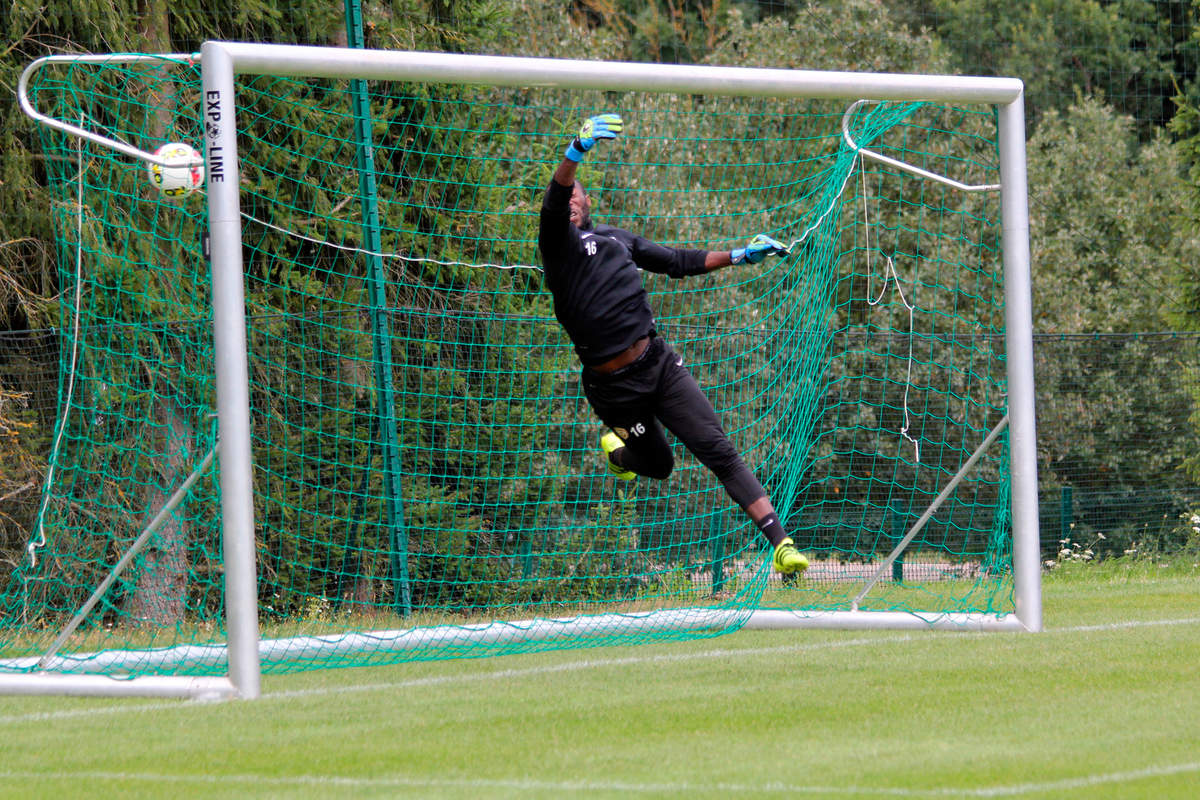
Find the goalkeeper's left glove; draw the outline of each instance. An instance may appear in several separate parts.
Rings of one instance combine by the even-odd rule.
[[[732,250],[730,254],[732,264],[739,264],[744,261],[754,264],[761,262],[769,255],[782,256],[789,253],[789,248],[780,242],[769,237],[764,234],[758,234],[745,247]]]
[[[566,158],[576,162],[581,161],[585,153],[590,150],[598,139],[613,139],[623,130],[623,125],[620,115],[608,113],[591,117],[584,122],[577,136],[568,147],[565,154]]]

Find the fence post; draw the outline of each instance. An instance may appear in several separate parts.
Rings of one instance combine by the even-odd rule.
[[[903,502],[898,498],[893,498],[890,505],[891,517],[891,535],[896,542],[900,540],[906,535],[906,527],[907,515],[903,510]],[[892,563],[892,578],[895,583],[903,583],[904,565],[904,555],[902,551]]]
[[[1060,542],[1071,538],[1073,522],[1073,487],[1069,486],[1064,486],[1061,491],[1060,510]]]
[[[724,537],[723,528],[721,524],[719,514],[713,513],[710,519],[710,538],[712,543],[711,560],[712,590],[714,596],[723,590],[725,579],[723,566],[724,558]]]

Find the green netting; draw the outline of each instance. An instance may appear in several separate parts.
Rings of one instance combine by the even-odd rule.
[[[370,83],[361,119],[373,140],[374,193],[364,193],[353,95],[347,82],[240,78],[238,100],[260,609],[265,669],[283,670],[711,635],[738,628],[755,608],[843,609],[1006,410],[998,194],[965,193],[859,157],[842,138],[846,102]],[[62,298],[60,419],[42,514],[0,603],[0,670],[27,671],[217,440],[204,193],[168,201],[150,185],[143,163],[48,129],[43,131],[57,224]],[[707,471],[679,446],[669,481],[615,482],[599,454],[600,426],[581,395],[577,361],[542,288],[535,234],[542,193],[579,119],[603,109],[623,114],[626,134],[592,152],[581,171],[600,219],[672,246],[729,250],[759,231],[794,245],[790,257],[680,281],[645,273],[661,332],[684,356],[813,566],[797,581],[770,574],[762,537]],[[133,673],[220,672],[224,634],[217,467],[208,470],[60,651],[54,669]],[[1006,613],[1012,610],[1006,444],[989,452],[860,605],[867,610]],[[36,73],[30,92],[39,110],[149,151],[167,141],[201,142],[203,120],[197,64],[62,65]],[[863,104],[848,119],[858,144],[969,184],[998,183],[993,110],[918,104]]]

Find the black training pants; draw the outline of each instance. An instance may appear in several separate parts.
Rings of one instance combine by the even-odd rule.
[[[761,484],[746,466],[725,433],[712,405],[683,363],[683,359],[662,339],[653,336],[646,349],[636,361],[611,373],[600,373],[585,367],[582,373],[582,383],[586,397],[600,419],[624,441],[626,446],[621,462],[625,469],[658,480],[666,479],[673,471],[674,459],[659,421],[716,475],[734,501],[744,508],[767,494]]]

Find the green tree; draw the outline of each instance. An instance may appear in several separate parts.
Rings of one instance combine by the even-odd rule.
[[[1094,100],[1082,100],[1063,112],[1049,111],[1028,146],[1035,322],[1037,333],[1064,335],[1039,339],[1037,358],[1039,433],[1043,489],[1066,485],[1092,491],[1095,508],[1082,510],[1108,534],[1123,528],[1127,535],[1163,510],[1146,507],[1145,497],[1162,498],[1161,490],[1187,485],[1179,467],[1195,449],[1197,438],[1177,429],[1178,409],[1188,407],[1189,352],[1138,337],[1071,336],[1083,332],[1125,334],[1162,329],[1173,301],[1170,277],[1193,267],[1200,255],[1200,236],[1181,223],[1189,209],[1178,153],[1162,135],[1143,147],[1138,143],[1133,121]]]
[[[705,60],[709,63],[741,66],[879,72],[946,72],[948,65],[938,42],[928,34],[910,31],[894,19],[888,9],[875,0],[836,0],[832,2],[807,5],[793,16],[779,15],[757,20],[733,8],[727,15],[724,35]]]
[[[1037,277],[1035,284],[1035,330],[1046,333],[1157,331],[1163,324],[1163,311],[1172,302],[1164,281],[1181,264],[1194,261],[1196,237],[1179,226],[1187,211],[1187,193],[1177,152],[1162,135],[1144,147],[1135,139],[1133,119],[1115,112],[1098,100],[1082,99],[1063,112],[1052,111],[1027,145],[1030,192],[1031,238]]]
[[[1143,138],[1172,115],[1170,100],[1175,86],[1195,79],[1195,46],[1185,36],[1189,26],[1180,24],[1173,18],[1181,13],[1179,3],[1155,3],[1148,0],[1121,0],[1114,2],[1080,0],[933,0],[931,27],[954,54],[956,69],[971,74],[1001,75],[1021,78],[1026,84],[1030,120],[1035,123],[1046,110],[1068,106],[1077,93],[1103,98],[1119,112],[1135,117]]]

